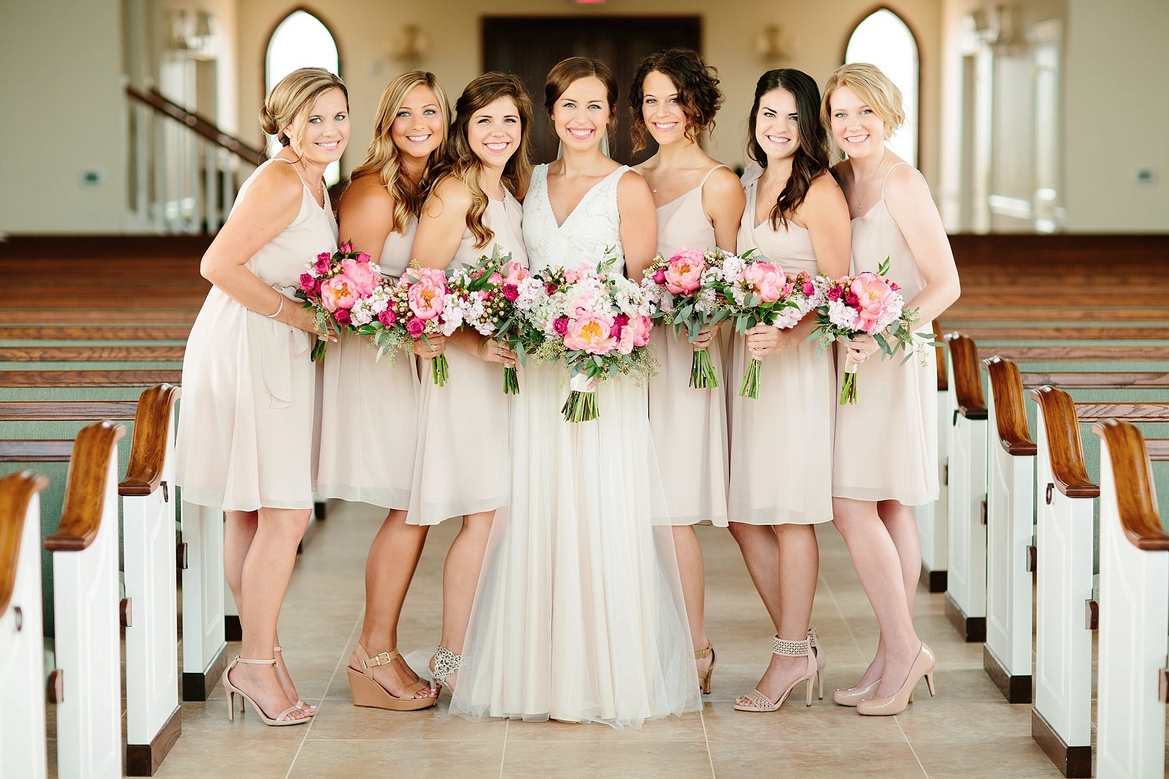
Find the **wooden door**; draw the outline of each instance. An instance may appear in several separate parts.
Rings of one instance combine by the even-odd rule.
[[[650,148],[633,157],[629,131],[630,115],[627,103],[630,85],[637,66],[647,55],[672,46],[686,46],[701,52],[701,20],[699,16],[641,17],[575,17],[485,17],[482,23],[483,69],[515,73],[524,79],[535,106],[532,136],[533,162],[548,162],[556,158],[558,142],[550,127],[543,105],[545,77],[556,63],[569,56],[590,56],[601,60],[612,68],[619,84],[616,131],[610,136],[610,154],[616,160],[629,164],[643,160],[653,153],[655,146],[650,138]]]

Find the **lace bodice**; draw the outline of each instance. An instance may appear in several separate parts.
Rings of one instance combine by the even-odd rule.
[[[532,273],[556,265],[571,267],[584,263],[593,265],[608,257],[617,257],[616,271],[624,271],[624,254],[620,234],[620,220],[617,203],[617,187],[621,177],[630,167],[621,166],[590,189],[561,225],[557,224],[548,196],[547,179],[548,166],[544,164],[535,167],[524,205],[523,234]]]

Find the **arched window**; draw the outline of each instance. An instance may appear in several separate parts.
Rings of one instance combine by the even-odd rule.
[[[287,74],[301,67],[321,67],[339,75],[339,54],[333,35],[321,21],[307,11],[297,10],[288,15],[275,29],[270,37],[265,58],[265,95]],[[331,163],[325,173],[326,183],[331,186],[340,180],[340,163]],[[277,143],[275,138],[269,138],[269,145],[274,152]]]
[[[888,142],[890,149],[903,159],[917,167],[919,112],[919,63],[918,48],[912,32],[901,18],[890,10],[880,9],[862,20],[853,31],[846,48],[845,63],[868,62],[880,68],[901,91],[906,118],[905,124]]]

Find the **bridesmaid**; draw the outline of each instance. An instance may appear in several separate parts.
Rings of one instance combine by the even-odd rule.
[[[731,469],[729,497],[730,528],[776,630],[771,661],[756,689],[735,701],[734,708],[744,711],[775,711],[801,681],[807,681],[806,700],[810,705],[813,681],[821,674],[826,661],[809,627],[818,573],[819,554],[814,525],[832,520],[832,449],[835,408],[835,367],[830,353],[818,360],[816,343],[806,341],[815,324],[810,314],[789,330],[763,325],[748,330],[745,336],[733,336],[731,377],[743,376],[750,359],[762,360],[760,398],[752,400],[734,395],[731,402]],[[770,70],[759,78],[749,120],[748,153],[762,171],[745,179],[747,206],[738,237],[739,250],[752,249],[778,263],[787,274],[822,272],[836,279],[849,270],[849,218],[846,200],[830,172],[826,131],[819,121],[820,93],[813,78],[796,69]]]
[[[433,692],[408,666],[397,651],[397,629],[403,603],[417,565],[428,527],[405,523],[415,464],[415,439],[419,386],[415,360],[403,355],[392,364],[380,359],[364,338],[353,337],[328,350],[324,364],[320,462],[316,489],[320,496],[374,504],[389,511],[370,548],[366,568],[366,606],[361,635],[349,662],[348,675],[354,704],[393,710],[414,710],[435,704]],[[355,171],[339,207],[340,233],[392,277],[399,277],[407,266],[433,163],[443,155],[450,106],[443,87],[433,74],[417,70],[403,73],[389,83],[382,96],[372,139],[365,160]],[[442,351],[445,339],[438,335],[416,345],[415,352],[426,358]]]
[[[502,390],[501,368],[516,365],[515,353],[465,327],[450,337],[447,351],[451,375],[445,387],[432,384],[429,368],[422,371],[416,468],[407,523],[423,526],[435,525],[450,517],[463,516],[462,527],[449,549],[444,567],[442,640],[431,663],[434,679],[440,685],[458,670],[471,608],[495,512],[507,502],[510,473],[509,434],[510,402]],[[519,76],[489,71],[470,82],[458,100],[450,130],[449,153],[437,171],[435,183],[421,213],[412,254],[425,267],[471,266],[495,247],[526,266],[520,199],[525,194],[531,174],[528,136],[533,114],[532,102]]]
[[[281,80],[269,94],[259,115],[264,132],[277,137],[283,148],[244,182],[229,218],[201,260],[201,273],[213,286],[190,332],[183,367],[184,402],[177,437],[176,481],[187,501],[225,511],[225,575],[239,610],[243,635],[241,652],[224,673],[222,683],[229,700],[228,718],[233,720],[235,695],[249,702],[265,724],[282,726],[306,723],[316,709],[300,702],[286,669],[277,663],[277,622],[299,545],[312,511],[312,445],[315,369],[308,356],[313,337],[319,337],[312,314],[292,298],[301,271],[312,256],[337,249],[337,229],[322,178],[327,165],[340,159],[350,134],[347,89],[337,76],[319,68],[300,68]]]
[[[915,590],[920,568],[920,547],[912,508],[938,497],[935,367],[932,348],[920,359],[871,359],[879,346],[867,337],[845,343],[845,359],[860,365],[864,391],[860,403],[837,408],[833,478],[834,523],[844,538],[881,630],[876,656],[854,687],[836,691],[832,699],[870,716],[903,712],[917,682],[925,675],[932,695],[934,655],[915,633],[912,620]],[[931,333],[931,322],[959,297],[959,280],[947,236],[925,180],[919,172],[888,149],[884,142],[905,122],[899,89],[877,68],[868,64],[841,66],[826,83],[820,117],[847,158],[832,169],[846,196],[852,220],[853,271],[875,270],[886,257],[890,260],[888,276],[900,284],[907,308],[918,308],[920,332]],[[860,441],[882,442],[879,455]]]
[[[736,250],[736,237],[744,207],[744,194],[735,173],[706,154],[697,142],[701,134],[712,127],[723,98],[714,69],[708,66],[689,48],[670,48],[645,58],[636,72],[629,99],[635,152],[644,147],[646,132],[659,144],[658,152],[635,168],[648,182],[655,202],[658,227],[657,251],[667,257],[684,248]],[[727,443],[725,393],[723,389],[696,389],[688,386],[694,350],[708,348],[716,375],[723,376],[722,345],[710,329],[703,329],[693,343],[656,327],[650,335],[659,361],[659,373],[649,381],[650,422],[666,494],[701,690],[709,694],[715,654],[705,629],[704,572],[702,552],[694,525],[702,522],[726,527]]]

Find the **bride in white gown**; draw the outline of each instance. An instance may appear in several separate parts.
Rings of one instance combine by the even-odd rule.
[[[453,679],[452,711],[471,718],[504,717],[529,720],[594,721],[620,726],[699,709],[695,667],[663,491],[649,428],[646,388],[625,377],[607,381],[597,387],[599,418],[591,422],[565,423],[560,410],[569,392],[563,363],[527,366],[512,414],[513,479],[510,505],[497,514],[458,674]],[[638,174],[603,155],[600,146],[617,100],[616,82],[608,68],[597,60],[575,57],[559,63],[548,75],[545,104],[564,150],[560,160],[536,167],[524,206],[523,231],[532,272],[554,265],[575,266],[615,255],[630,277],[639,279],[655,253],[655,213],[649,188]]]

